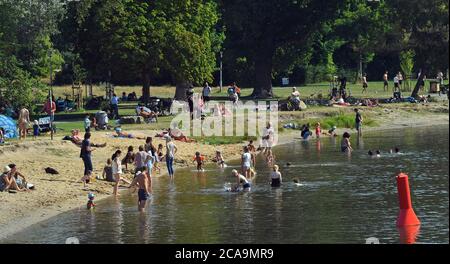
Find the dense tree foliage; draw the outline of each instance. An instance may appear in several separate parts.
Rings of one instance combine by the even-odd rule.
[[[144,100],[150,98],[150,85],[168,84],[177,85],[176,99],[184,98],[186,86],[200,85],[205,81],[218,83],[218,59],[223,51],[225,84],[235,81],[242,86],[254,87],[253,97],[272,97],[272,84],[282,77],[290,77],[293,83],[327,81],[334,75],[344,75],[354,80],[364,72],[368,74],[369,80],[380,80],[384,71],[388,69],[392,73],[402,70],[407,77],[420,70],[429,77],[448,69],[448,43],[449,35],[448,16],[449,0],[393,0],[389,1],[333,0],[270,0],[260,1],[238,0],[85,0],[81,1],[57,0],[0,0],[0,91],[15,102],[13,89],[21,82],[26,89],[20,93],[31,93],[39,87],[38,83],[49,75],[50,68],[63,70],[57,77],[59,83],[83,82],[92,83],[108,81],[125,84],[142,84]]]

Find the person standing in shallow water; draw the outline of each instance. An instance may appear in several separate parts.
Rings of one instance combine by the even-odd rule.
[[[175,144],[173,143],[172,138],[168,137],[167,139],[166,137],[166,163],[168,171],[169,176],[172,180],[174,177],[174,173],[173,164],[176,152],[177,152],[177,148]]]
[[[353,150],[351,146],[350,137],[351,137],[349,133],[347,132],[346,131],[343,135],[343,138],[341,144],[341,152],[347,153],[351,153],[352,149]]]
[[[354,109],[355,113],[356,113],[355,118],[355,127],[357,131],[358,135],[358,137],[361,137],[362,135],[362,128],[363,118],[358,109]]]

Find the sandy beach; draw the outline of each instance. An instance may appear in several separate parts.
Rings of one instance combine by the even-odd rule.
[[[96,180],[85,189],[80,181],[83,171],[83,165],[79,155],[80,148],[68,141],[62,141],[63,134],[58,134],[54,142],[47,139],[29,140],[19,143],[0,147],[0,164],[1,168],[10,163],[16,164],[19,171],[25,175],[28,181],[36,186],[36,190],[27,192],[12,194],[0,191],[0,239],[7,237],[29,226],[69,210],[79,208],[84,211],[89,191],[96,194],[96,202],[112,194],[112,184],[102,180]],[[370,131],[420,126],[449,125],[448,106],[440,104],[437,112],[434,107],[424,107],[420,111],[420,115],[413,112],[399,111],[391,107],[383,108],[377,111],[377,116],[378,127],[364,127],[365,131]],[[189,143],[175,142],[179,150],[175,163],[178,168],[193,166],[192,159],[196,150],[207,156],[207,162],[211,163],[216,150],[220,149],[227,161],[239,159],[243,144],[215,146],[196,143]],[[114,138],[106,132],[94,132],[90,142],[97,143],[107,143],[107,147],[98,149],[93,153],[94,175],[101,176],[106,161],[117,148],[125,152],[128,146],[137,147],[144,144],[144,140]],[[298,131],[285,131],[280,138],[280,144],[292,142],[299,137]],[[128,131],[137,135],[146,136],[154,136],[158,131],[150,130],[146,131]],[[46,174],[44,168],[51,167],[59,171],[59,175]],[[165,175],[165,167],[162,163],[162,174],[153,175],[155,180]],[[162,139],[154,138],[154,144],[164,143]],[[125,176],[130,180],[133,174],[129,173]],[[339,134],[348,129],[338,129]],[[280,118],[282,123],[284,118]]]

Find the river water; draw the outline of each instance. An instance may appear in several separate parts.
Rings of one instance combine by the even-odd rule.
[[[367,133],[359,144],[352,138],[355,150],[350,157],[339,152],[339,139],[323,138],[319,141],[297,142],[277,147],[275,154],[285,181],[282,188],[272,189],[268,184],[269,169],[261,158],[257,162],[257,174],[251,193],[228,193],[224,191],[224,183],[235,181],[229,176],[234,164],[222,171],[214,166],[209,166],[204,174],[198,174],[190,169],[178,170],[174,184],[165,177],[154,180],[154,194],[146,213],[138,214],[136,206],[136,196],[124,193],[118,200],[112,197],[97,203],[95,211],[88,211],[84,207],[65,213],[30,227],[1,242],[6,243],[64,243],[67,237],[77,237],[81,243],[364,243],[368,237],[377,237],[381,243],[449,243],[449,130],[446,125],[426,128],[407,128],[400,130]],[[398,202],[395,176],[402,171],[409,175],[414,209],[422,224],[419,230],[406,231],[395,228],[398,212]],[[380,149],[383,153],[380,158],[368,158],[367,149]],[[400,146],[401,154],[388,154],[388,149]],[[298,186],[293,183],[293,178],[299,178],[302,184]]]

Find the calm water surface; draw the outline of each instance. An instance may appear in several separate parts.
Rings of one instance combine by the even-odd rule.
[[[378,237],[381,243],[402,243],[406,240],[395,225],[398,209],[395,175],[401,171],[409,174],[414,208],[422,224],[416,235],[416,243],[449,243],[449,127],[431,127],[399,130],[367,134],[359,144],[352,138],[355,151],[350,157],[339,152],[339,140],[324,138],[320,141],[298,142],[276,148],[275,153],[285,181],[281,189],[272,189],[268,184],[269,170],[262,160],[258,160],[257,177],[253,183],[252,193],[224,193],[224,183],[235,181],[229,176],[234,164],[222,171],[211,165],[203,175],[189,170],[178,170],[174,184],[170,184],[166,177],[154,180],[154,194],[146,213],[138,214],[136,207],[136,197],[125,193],[119,199],[109,198],[98,203],[95,211],[87,211],[84,206],[30,227],[2,242],[7,243],[64,243],[67,237],[78,237],[81,243],[365,243],[365,238]],[[380,149],[386,153],[381,158],[372,159],[367,156],[368,149]],[[398,155],[386,154],[389,149],[399,145],[402,153]],[[291,181],[298,177],[303,185],[298,187]],[[289,168],[284,165],[288,162],[292,163]]]

